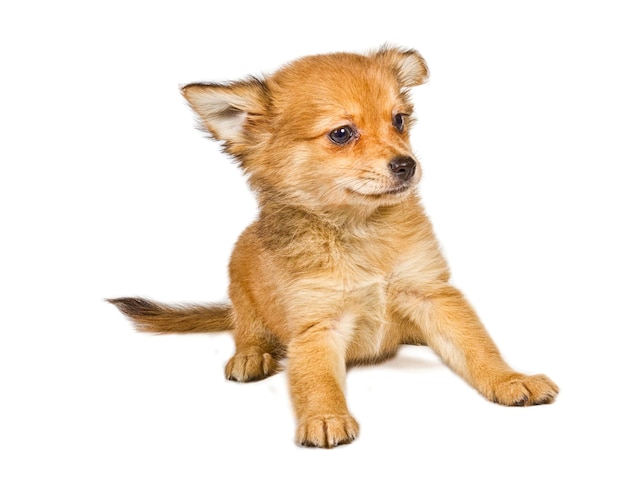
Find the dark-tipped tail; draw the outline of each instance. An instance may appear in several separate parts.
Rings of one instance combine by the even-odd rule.
[[[117,298],[105,300],[114,305],[135,324],[136,329],[143,332],[164,333],[193,333],[227,331],[233,328],[231,305],[221,305],[217,304],[207,305],[168,305],[141,298]]]

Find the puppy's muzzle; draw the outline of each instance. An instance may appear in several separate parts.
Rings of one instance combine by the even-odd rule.
[[[416,161],[412,158],[407,156],[401,156],[395,158],[390,162],[388,166],[394,177],[398,178],[397,179],[405,182],[409,180],[414,176],[416,171],[417,165]]]

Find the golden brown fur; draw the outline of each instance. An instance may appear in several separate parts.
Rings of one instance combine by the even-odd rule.
[[[553,402],[559,388],[544,375],[527,376],[514,371],[507,365],[461,292],[449,284],[449,271],[415,189],[421,171],[409,144],[408,131],[412,109],[407,90],[426,81],[429,72],[422,57],[415,51],[385,48],[368,55],[336,54],[305,57],[286,66],[264,79],[251,79],[229,84],[190,84],[181,90],[209,133],[224,144],[224,149],[238,161],[259,199],[259,218],[244,231],[235,247],[230,264],[230,306],[171,307],[139,299],[123,298],[112,301],[144,331],[175,332],[233,330],[237,351],[226,366],[227,378],[243,382],[263,378],[277,371],[278,361],[286,356],[291,396],[297,419],[297,442],[306,446],[331,447],[353,441],[360,427],[348,411],[343,389],[347,365],[392,357],[400,344],[427,344],[456,372],[488,399],[506,405],[533,405]]]

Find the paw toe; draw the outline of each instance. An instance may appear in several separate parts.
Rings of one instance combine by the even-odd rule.
[[[557,385],[544,375],[540,375],[528,376],[520,374],[515,374],[501,381],[494,386],[491,398],[494,402],[510,406],[526,406],[552,403],[556,397],[559,391]]]
[[[253,354],[235,354],[226,365],[225,372],[227,379],[235,381],[244,382],[254,381],[263,379],[273,374],[277,371],[278,364],[269,353],[255,353]]]
[[[359,426],[355,419],[349,415],[329,415],[312,417],[302,421],[298,427],[297,438],[298,444],[307,447],[332,448],[341,445],[350,443],[358,436]]]

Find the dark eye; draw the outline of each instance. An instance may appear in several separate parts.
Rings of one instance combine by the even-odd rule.
[[[405,128],[405,115],[401,114],[395,114],[392,118],[392,124],[394,127],[398,132],[403,132]]]
[[[346,125],[335,129],[328,134],[331,141],[338,145],[343,145],[347,143],[354,137],[355,133],[354,129],[351,127]]]

